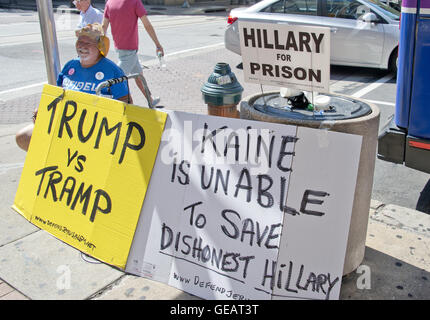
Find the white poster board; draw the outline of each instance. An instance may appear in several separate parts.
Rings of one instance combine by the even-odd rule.
[[[239,29],[241,52],[243,63],[244,78],[246,82],[266,84],[268,85],[286,87],[309,91],[329,92],[330,70],[330,28],[307,26],[239,21]]]
[[[175,112],[169,112],[161,144],[127,264],[126,272],[157,280],[206,299],[284,299],[288,298],[337,299],[339,293],[356,180],[361,143],[359,136],[278,124]]]

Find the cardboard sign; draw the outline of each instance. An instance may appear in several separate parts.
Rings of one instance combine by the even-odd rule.
[[[239,21],[239,28],[241,51],[243,61],[244,81],[298,89],[308,91],[329,92],[330,70],[330,29],[326,28],[292,25]]]
[[[292,298],[337,299],[339,294],[361,144],[360,136],[285,125],[174,112],[169,113],[154,171],[147,197],[144,203],[127,265],[127,272],[157,280],[206,299],[285,299]]]
[[[125,268],[129,250],[152,171],[166,118],[165,113],[130,105],[114,100],[46,85],[43,91],[38,111],[37,119],[13,207],[32,223],[78,249],[114,266]]]

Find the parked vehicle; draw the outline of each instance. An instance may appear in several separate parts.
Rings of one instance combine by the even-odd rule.
[[[430,3],[426,0],[418,0],[414,2],[404,2],[405,6],[402,10],[399,47],[399,68],[397,76],[396,108],[394,116],[383,128],[379,135],[378,142],[378,159],[405,165],[407,167],[428,173],[430,173],[430,110],[429,106],[430,94],[428,80],[430,72],[430,19]]]
[[[236,8],[231,11],[227,21],[229,25],[225,33],[225,47],[229,50],[240,55],[240,45],[238,25],[239,20],[267,23],[284,23],[294,25],[328,27],[331,31],[331,64],[388,69],[395,73],[397,72],[397,56],[399,36],[399,22],[400,12],[382,3],[378,0],[265,0],[247,8]]]

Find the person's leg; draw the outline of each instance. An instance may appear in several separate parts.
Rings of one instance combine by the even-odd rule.
[[[158,98],[154,98],[151,93],[149,89],[149,87],[143,75],[143,71],[141,66],[137,55],[137,50],[135,53],[135,58],[133,61],[133,66],[131,72],[131,74],[139,74],[142,76],[135,79],[136,84],[147,100],[147,101],[151,101],[151,105],[154,106],[158,103],[160,99]]]
[[[28,151],[29,146],[33,130],[34,126],[34,124],[31,124],[27,126],[18,131],[18,132],[16,135],[16,142],[19,147],[25,151]]]
[[[117,49],[118,56],[119,62],[118,60],[118,65],[123,71],[126,76],[128,76],[133,73],[132,72],[133,69],[136,62],[135,61],[137,54],[135,55],[136,50],[123,50]],[[133,101],[133,100],[131,96],[130,89],[129,87],[129,100],[132,105]]]
[[[135,79],[136,84],[141,91],[144,95],[147,100],[150,101],[153,107],[157,105],[160,100],[158,97],[152,97],[152,95],[146,83],[146,88],[145,90],[145,85],[142,79],[143,77],[143,72],[139,74],[142,76],[142,78],[139,77]]]
[[[136,50],[118,50],[118,55],[119,61],[118,65],[124,72],[128,76],[132,74],[140,74],[143,78],[143,71],[138,58]],[[136,85],[143,94],[147,100],[152,102],[150,103],[154,106],[159,102],[159,98],[153,98],[147,85],[146,84],[147,89],[145,89],[145,85],[141,78],[137,77],[139,78],[135,78]]]

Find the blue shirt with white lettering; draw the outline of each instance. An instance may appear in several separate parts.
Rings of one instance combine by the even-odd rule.
[[[99,83],[115,78],[119,78],[125,75],[123,71],[112,61],[104,57],[102,57],[100,61],[92,67],[84,68],[81,66],[79,58],[73,59],[66,63],[66,64],[58,76],[57,81],[57,85],[66,89],[94,94],[96,93],[95,89]],[[128,95],[128,87],[126,82],[122,82],[111,86],[111,87],[102,89],[101,94],[115,99]]]

